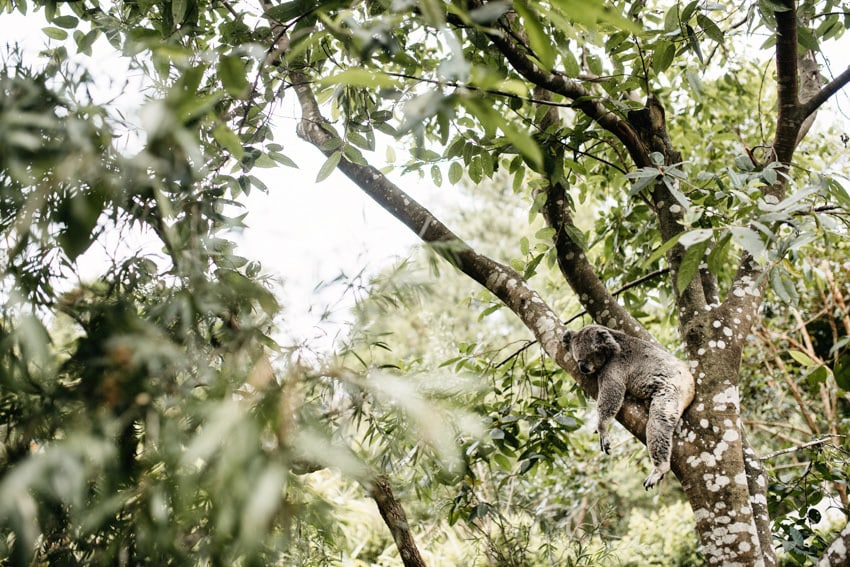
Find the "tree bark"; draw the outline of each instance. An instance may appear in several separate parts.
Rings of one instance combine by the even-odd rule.
[[[380,514],[391,533],[405,567],[427,567],[421,555],[415,542],[404,510],[392,491],[388,478],[384,476],[378,476],[372,480],[368,489],[379,510]]]

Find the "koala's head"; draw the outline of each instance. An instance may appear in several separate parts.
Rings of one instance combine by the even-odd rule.
[[[570,351],[581,372],[586,375],[593,375],[606,364],[610,358],[620,352],[621,348],[612,333],[606,327],[595,325],[589,325],[577,332],[567,331],[563,338],[565,345]]]

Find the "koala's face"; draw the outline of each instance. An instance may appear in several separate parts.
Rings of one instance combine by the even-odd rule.
[[[592,375],[604,366],[612,356],[619,352],[620,348],[613,336],[606,328],[594,325],[586,327],[575,333],[570,331],[564,336],[564,340],[568,347],[581,372],[586,375]]]

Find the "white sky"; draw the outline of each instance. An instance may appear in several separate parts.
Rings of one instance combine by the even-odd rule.
[[[405,257],[419,240],[337,171],[319,185],[314,180],[324,158],[317,150],[295,137],[297,109],[290,93],[275,116],[277,142],[284,146],[284,153],[301,168],[254,169],[254,173],[269,186],[268,195],[255,190],[245,202],[249,213],[246,221],[250,228],[236,238],[240,246],[238,253],[253,260],[259,260],[267,271],[284,280],[281,296],[285,309],[283,329],[294,340],[307,340],[318,347],[329,345],[327,335],[339,331],[338,325],[317,326],[323,307],[338,302],[341,288],[333,288],[322,294],[314,294],[314,286],[342,274],[353,275],[362,269],[372,273],[392,262],[394,257]],[[97,80],[106,100],[120,92],[124,108],[141,105],[142,94],[123,84],[128,78],[125,64],[101,38],[95,48],[96,61],[81,56],[76,58],[104,77]],[[0,43],[21,43],[29,53],[36,53],[47,45],[48,39],[39,29],[45,25],[41,11],[23,17],[16,13],[0,15]],[[433,189],[429,180],[421,181],[416,173],[402,177],[391,174],[391,178],[424,204],[441,210],[440,204],[452,199],[452,189]],[[831,68],[836,75],[850,63],[850,34],[831,48]],[[102,248],[87,255],[80,270],[82,279],[97,277],[102,265]],[[351,301],[344,301],[337,308],[337,322],[344,320]],[[384,163],[384,149],[369,156],[379,168]],[[850,112],[847,94],[842,94],[842,111]],[[397,150],[400,161],[407,154]],[[70,40],[69,51],[73,53],[74,47]]]

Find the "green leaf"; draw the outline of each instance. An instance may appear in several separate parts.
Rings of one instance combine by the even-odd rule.
[[[517,13],[522,17],[524,25],[524,30],[528,36],[531,49],[534,54],[540,62],[545,71],[550,71],[554,64],[556,51],[551,39],[546,33],[540,20],[534,12],[532,11],[524,0],[515,0],[514,7]]]
[[[650,167],[645,167],[636,171],[628,173],[626,177],[635,181],[630,188],[629,194],[633,196],[659,179],[661,175],[661,171],[656,168]]]
[[[846,391],[850,391],[850,352],[845,352],[838,360],[835,365],[833,371],[837,385],[842,389]]]
[[[741,227],[730,227],[729,231],[731,233],[733,242],[751,254],[756,259],[760,258],[765,252],[765,247],[758,233],[749,228]]]
[[[685,73],[686,79],[690,87],[692,92],[699,97],[703,96],[704,90],[701,79],[699,74],[689,68]]]
[[[238,160],[241,160],[244,153],[244,149],[239,136],[223,124],[219,124],[214,129],[212,133],[214,139],[234,157]]]
[[[85,192],[72,194],[61,201],[57,210],[57,220],[65,226],[58,236],[59,245],[68,258],[73,261],[90,247],[94,240],[94,232],[99,218],[104,209],[106,200],[104,195],[101,191],[89,190]]]
[[[171,3],[172,13],[172,17],[175,24],[181,24],[184,22],[186,14],[188,10],[190,0],[172,0]]]
[[[439,188],[442,184],[443,179],[442,174],[440,167],[435,164],[431,166],[430,171],[432,182]]]
[[[542,167],[543,159],[542,151],[532,136],[526,131],[515,126],[512,122],[505,121],[499,126],[505,136],[514,146],[525,159],[530,163],[531,167],[538,169]]]
[[[245,96],[247,93],[249,83],[246,76],[247,70],[247,66],[240,57],[231,55],[225,55],[220,58],[217,69],[218,75],[227,93],[233,97],[239,98]]]
[[[819,43],[813,32],[804,26],[797,26],[798,38],[798,44],[806,50],[816,52],[820,51]]]
[[[91,55],[91,49],[94,43],[100,35],[100,30],[94,29],[85,34],[82,34],[78,37],[75,36],[78,51],[85,54]]]
[[[693,27],[690,25],[686,25],[686,30],[689,44],[691,49],[697,56],[701,64],[704,63],[704,59],[699,42]]]
[[[49,38],[60,41],[67,39],[68,35],[68,32],[62,29],[54,27],[46,27],[41,29]]]
[[[721,29],[717,26],[715,22],[702,13],[697,13],[697,23],[706,35],[711,39],[718,43],[723,43],[724,39],[724,35]]]
[[[295,1],[286,2],[272,7],[263,14],[266,18],[274,21],[285,22],[302,16],[314,10],[318,5],[318,0],[293,0]]]
[[[713,230],[709,229],[698,229],[685,232],[679,237],[679,242],[683,247],[687,248],[702,242],[710,238],[713,234]]]
[[[697,273],[709,243],[710,242],[706,240],[688,248],[683,257],[678,271],[676,284],[679,293],[684,291]]]
[[[293,168],[298,169],[299,167],[292,159],[285,155],[278,152],[271,152],[267,155],[274,161],[279,164],[289,167]]]
[[[827,178],[826,180],[830,195],[847,211],[850,211],[850,195],[841,183],[831,178]]]
[[[523,277],[527,279],[532,277],[536,272],[537,268],[546,254],[542,253],[536,255],[528,264],[525,268],[523,272]]]
[[[469,11],[468,16],[473,22],[479,25],[489,25],[495,22],[511,8],[508,2],[490,2],[482,6]]]
[[[223,95],[219,92],[215,92],[207,95],[185,97],[177,109],[177,116],[181,124],[187,124],[193,120],[202,116],[214,108],[214,107],[221,99]]]
[[[679,6],[677,2],[670,7],[665,15],[664,24],[664,30],[668,36],[678,35],[681,31],[681,28],[679,16]]]
[[[798,350],[792,350],[794,349],[788,351],[789,355],[797,362],[803,366],[808,367],[815,367],[820,365],[820,363],[815,361],[806,354]]]
[[[707,261],[710,272],[716,275],[722,273],[725,264],[728,258],[728,251],[731,244],[731,235],[727,232],[720,238],[709,254]]]
[[[644,264],[644,267],[648,267],[652,265],[667,253],[672,247],[676,245],[684,233],[679,233],[664,243],[657,249],[653,252]]]
[[[56,16],[52,21],[55,25],[61,28],[69,29],[73,29],[77,27],[79,20],[75,16],[69,15]]]
[[[317,183],[322,181],[328,177],[335,169],[340,162],[342,157],[342,152],[338,151],[332,153],[321,167],[318,173],[316,180]]]
[[[400,81],[382,72],[364,68],[350,68],[326,78],[319,79],[318,83],[323,86],[342,84],[359,88],[371,88],[376,89],[397,87]]]
[[[807,374],[804,378],[810,385],[816,385],[825,383],[830,373],[829,369],[824,365],[820,364],[813,370]]]
[[[653,52],[651,66],[656,73],[661,73],[668,69],[674,58],[675,52],[675,46],[673,43],[666,41],[659,41],[656,46]]]
[[[612,8],[610,3],[596,0],[556,0],[552,3],[557,6],[563,14],[567,15],[569,19],[583,25],[596,32],[602,23],[632,34],[640,34],[644,31],[639,23],[625,16],[618,10]]]
[[[458,162],[454,160],[449,167],[448,176],[449,182],[453,185],[458,183],[462,179],[463,173],[463,166]]]
[[[780,299],[785,303],[795,305],[799,302],[800,297],[793,280],[787,272],[780,264],[772,268],[769,275],[769,279],[771,287]]]
[[[557,233],[556,229],[551,227],[545,227],[538,230],[535,234],[535,238],[540,241],[548,243],[552,243]]]

